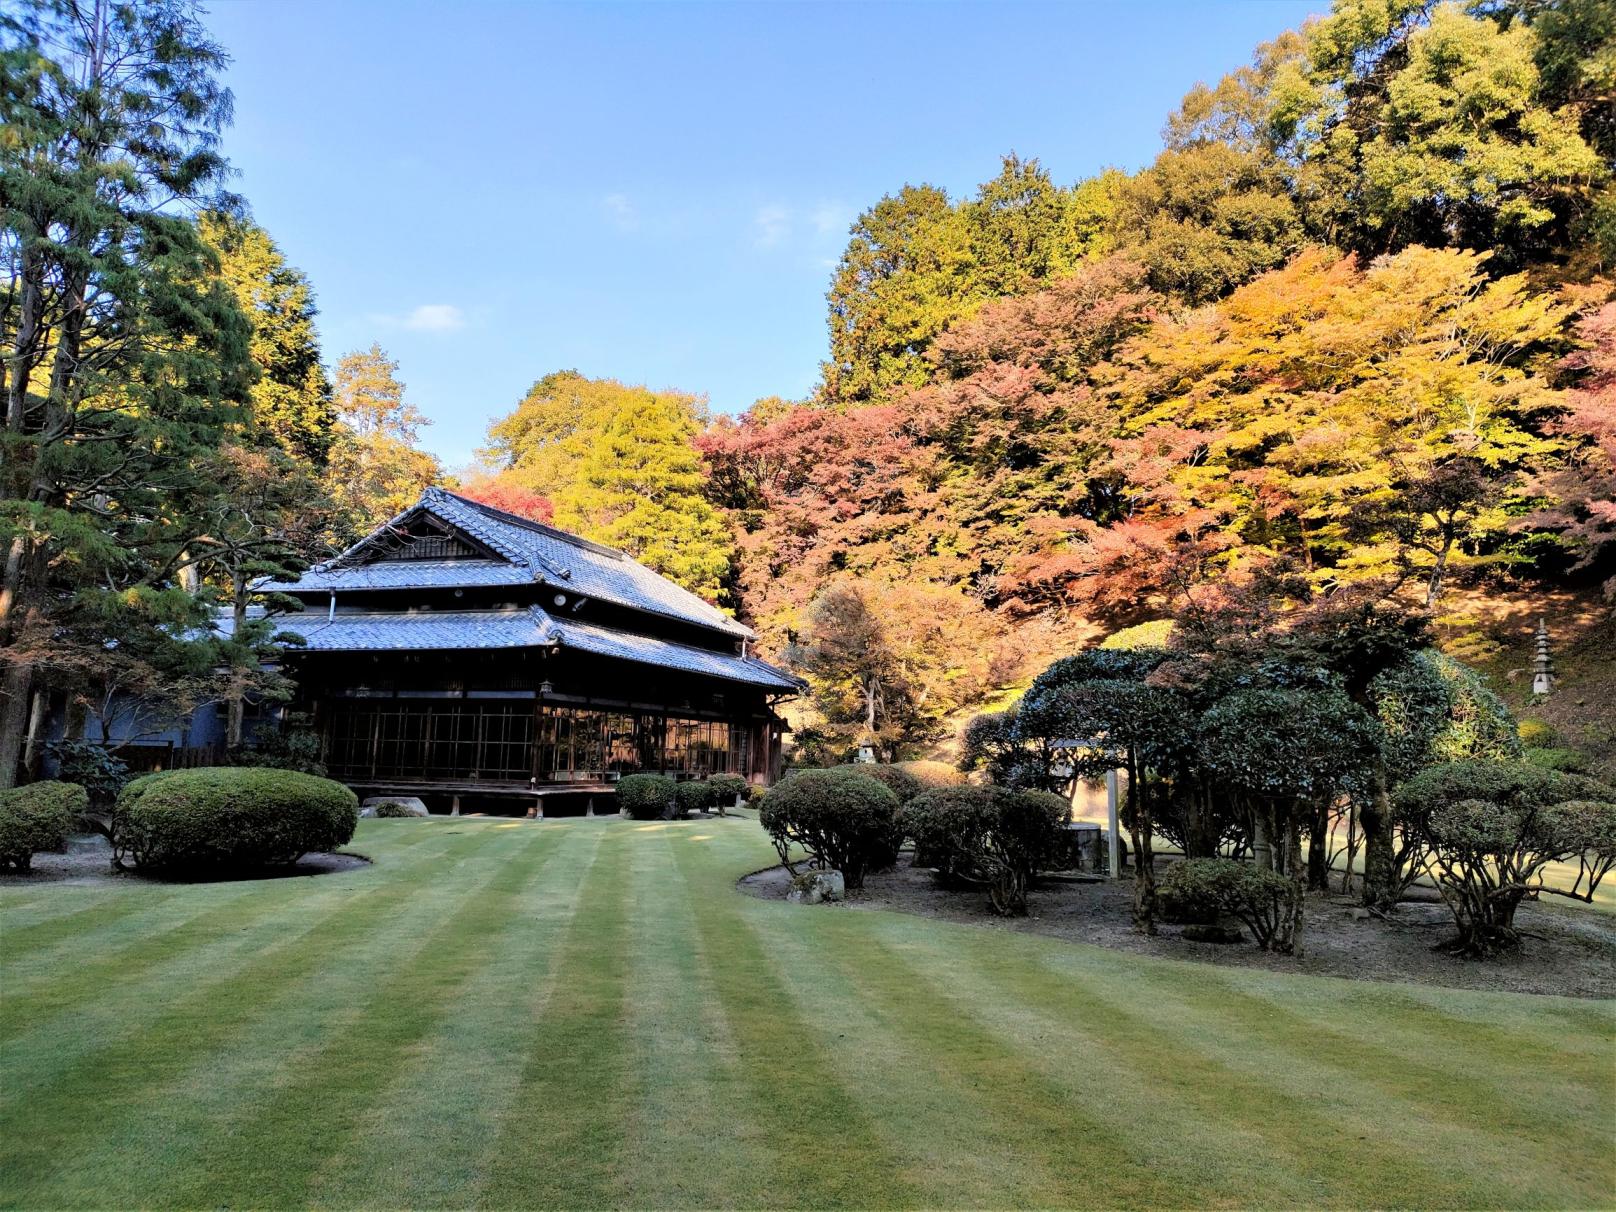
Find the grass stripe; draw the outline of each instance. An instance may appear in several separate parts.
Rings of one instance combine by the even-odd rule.
[[[459,1206],[486,1180],[498,1134],[518,1089],[520,1070],[512,1061],[528,1043],[553,979],[559,942],[576,915],[583,874],[593,862],[606,826],[555,830],[540,825],[555,850],[546,861],[543,879],[511,907],[518,928],[505,933],[501,947],[462,989],[452,1020],[443,1022],[400,1067],[397,1079],[361,1118],[339,1153],[327,1159],[311,1185],[310,1203],[316,1206],[394,1208]]]
[[[1481,1035],[1439,1012],[1401,1020],[1398,1026],[1379,1008],[1348,1031],[1339,1024],[1352,1019],[1339,1000],[1324,997],[1307,1012],[1281,1003],[1277,998],[1245,992],[1222,971],[1188,982],[1182,974],[1148,967],[1132,975],[1140,985],[1183,1008],[1205,1027],[1216,1023],[1225,1034],[1237,1031],[1266,1049],[1287,1050],[1317,1066],[1350,1073],[1351,1078],[1423,1116],[1434,1116],[1488,1135],[1509,1133],[1512,1150],[1545,1143],[1553,1155],[1567,1142],[1594,1150],[1607,1145],[1610,1134],[1591,1125],[1583,1130],[1560,1114],[1575,1093],[1602,1104],[1607,1116],[1614,1111],[1609,1082],[1588,1084],[1589,1058],[1571,1050],[1561,1052],[1520,1036],[1494,1031]]]
[[[193,1163],[198,1144],[245,1113],[243,1109],[300,1075],[334,1030],[349,1022],[378,985],[442,919],[440,893],[432,888],[391,912],[377,929],[344,945],[340,961],[265,998],[226,1049],[198,1054],[166,1084],[149,1090],[140,1108],[121,1113],[114,1107],[94,1136],[71,1143],[53,1187],[60,1203],[90,1207],[105,1206],[114,1192],[123,1195],[119,1203],[132,1204],[140,1192],[147,1203]],[[465,861],[447,867],[456,877],[447,888],[472,879]],[[161,1107],[161,1115],[149,1114],[150,1106]]]
[[[478,838],[479,858],[488,858],[486,878],[436,886],[444,893],[433,903],[437,923],[413,953],[405,957],[346,1014],[344,1023],[325,1032],[319,1047],[300,1063],[293,1079],[253,1099],[199,1142],[176,1180],[159,1188],[152,1201],[165,1206],[196,1206],[206,1202],[286,1207],[307,1205],[316,1167],[343,1148],[368,1110],[382,1097],[411,1052],[448,1017],[465,984],[486,964],[506,933],[521,926],[516,910],[529,886],[540,877],[553,849],[549,839],[534,829],[518,840],[487,833]],[[300,1168],[287,1171],[278,1158],[299,1156]]]
[[[575,917],[569,925],[550,990],[522,1060],[520,1085],[497,1141],[489,1174],[473,1202],[484,1208],[616,1206],[626,1202],[614,1159],[623,1145],[622,1125],[628,1108],[626,1050],[622,1032],[627,962],[628,847],[632,836],[619,827],[606,835],[586,876]]]
[[[1415,1148],[1406,1138],[1430,1128],[1413,1110],[1375,1092],[1369,1097],[1346,1073],[1335,1072],[1333,1085],[1309,1065],[1306,1051],[1266,1047],[1238,1027],[1228,1040],[1161,990],[1126,986],[1121,979],[1138,975],[1131,965],[1115,969],[1090,963],[1079,977],[1045,964],[1028,965],[1025,941],[1019,938],[991,947],[973,938],[965,946],[989,986],[1042,1012],[1051,1022],[1068,1021],[1093,1030],[1094,1042],[1150,1076],[1160,1093],[1213,1127],[1235,1123],[1261,1138],[1268,1161],[1284,1158],[1283,1171],[1295,1173],[1309,1184],[1302,1202],[1324,1206],[1394,1206],[1409,1201],[1406,1174],[1420,1173],[1423,1186],[1419,1202],[1439,1206],[1491,1206],[1501,1198],[1495,1182],[1481,1183],[1463,1152]],[[1552,1203],[1535,1190],[1506,1201],[1527,1207]],[[1171,1152],[1139,1159],[1170,1170],[1176,1163]],[[1327,1140],[1353,1141],[1350,1149],[1334,1150],[1319,1147]],[[1361,1164],[1365,1152],[1379,1161],[1373,1168]]]
[[[794,997],[775,975],[761,938],[739,911],[739,895],[732,888],[701,900],[695,907],[696,926],[712,966],[712,979],[730,1033],[736,1041],[746,1081],[746,1115],[758,1125],[774,1155],[778,1186],[762,1204],[775,1205],[799,1203],[807,1192],[816,1207],[847,1207],[918,1204],[921,1194],[903,1174],[905,1159],[890,1151],[854,1095],[834,1078],[833,1057],[821,1046],[797,1009]],[[676,860],[692,884],[713,885],[716,872],[701,856],[693,841],[675,846]]]
[[[228,1048],[261,1012],[298,983],[317,974],[322,967],[342,963],[342,946],[385,921],[392,910],[419,893],[412,883],[403,881],[371,885],[365,892],[337,901],[304,929],[281,939],[241,966],[193,984],[152,1021],[127,1036],[105,1039],[75,1059],[45,1087],[20,1088],[8,1078],[0,1108],[0,1170],[8,1177],[0,1206],[29,1206],[31,1186],[47,1184],[58,1163],[80,1139],[96,1135],[104,1118],[140,1107],[155,1089],[168,1085],[206,1053]],[[457,857],[479,844],[473,836],[444,847],[445,857]]]
[[[118,922],[128,910],[128,897],[140,886],[132,884],[127,890],[101,892],[99,903],[81,909],[55,915],[42,921],[24,925],[7,925],[0,933],[0,956],[10,963],[34,951],[83,936],[102,925]],[[159,895],[161,900],[169,900],[173,892]]]
[[[636,1095],[628,1132],[635,1145],[621,1157],[627,1189],[664,1207],[711,1207],[723,1204],[757,1205],[767,1201],[777,1189],[773,1155],[750,1115],[736,1114],[738,1096],[745,1096],[745,1078],[737,1045],[718,1007],[711,960],[696,925],[694,907],[698,894],[675,859],[675,846],[704,843],[714,831],[736,826],[716,823],[710,826],[667,825],[635,846],[632,876],[636,886],[664,888],[664,896],[637,898],[630,912],[631,954],[627,1028]]]
[[[21,999],[6,998],[0,1004],[0,1058],[10,1084],[26,1086],[69,1068],[81,1053],[132,1034],[163,1012],[172,988],[190,988],[199,973],[206,976],[227,971],[248,957],[293,940],[308,927],[314,914],[339,911],[346,902],[382,889],[389,880],[374,878],[372,868],[339,875],[257,882],[253,884],[255,900],[243,906],[244,915],[198,949],[174,950],[169,961],[142,974],[157,994],[130,1002],[128,992],[143,985],[114,968],[101,989],[54,1015],[37,1013]],[[419,864],[442,862],[442,835],[433,851],[392,868],[400,877]],[[195,896],[204,903],[223,890],[241,885],[195,887]],[[138,935],[144,928],[144,918],[131,913],[126,928]],[[287,921],[286,912],[292,905],[303,911],[299,917]]]

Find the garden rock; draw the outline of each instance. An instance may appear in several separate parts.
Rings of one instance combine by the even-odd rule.
[[[826,901],[839,901],[845,896],[845,882],[842,872],[835,870],[806,871],[794,878],[786,900],[796,903],[816,904]]]
[[[389,802],[410,810],[416,816],[425,817],[429,815],[428,809],[422,800],[416,797],[383,796],[367,798],[362,802],[359,814],[361,818],[372,818],[376,816],[376,810],[379,805]]]

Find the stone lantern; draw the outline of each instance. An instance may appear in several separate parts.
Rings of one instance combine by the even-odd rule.
[[[1547,694],[1553,689],[1554,675],[1550,650],[1550,641],[1545,619],[1541,617],[1534,637],[1534,654],[1532,666],[1532,694],[1537,695]]]

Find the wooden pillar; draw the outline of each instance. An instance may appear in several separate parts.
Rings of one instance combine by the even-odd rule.
[[[1108,870],[1111,878],[1117,880],[1120,876],[1119,789],[1119,778],[1118,771],[1112,770],[1106,773],[1107,805],[1109,840]]]

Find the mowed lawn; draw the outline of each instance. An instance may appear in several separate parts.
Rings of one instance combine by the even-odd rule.
[[[377,860],[369,870],[310,878],[192,886],[39,884],[0,891],[0,1199],[11,1207],[552,1206],[1374,1206],[1605,1207],[1616,1198],[1616,1017],[1610,1004],[1304,978],[1151,960],[1043,938],[890,914],[757,901],[736,891],[736,877],[773,859],[756,823],[735,819],[645,825],[609,819],[541,822],[365,821],[352,848]]]

